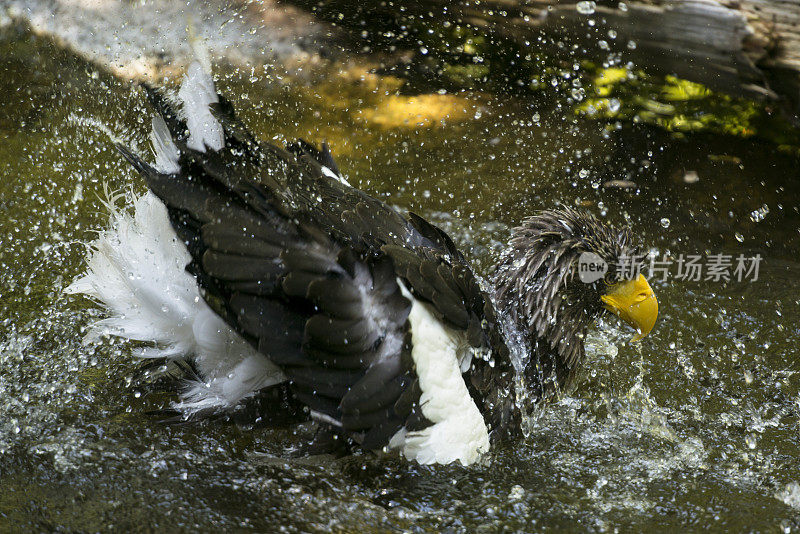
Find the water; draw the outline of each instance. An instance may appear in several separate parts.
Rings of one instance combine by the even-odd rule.
[[[638,347],[623,344],[632,334],[608,318],[591,337],[585,375],[576,391],[533,420],[529,438],[497,451],[477,466],[422,467],[395,457],[359,453],[351,457],[292,459],[288,453],[314,430],[247,428],[216,421],[186,426],[163,426],[145,412],[166,406],[172,397],[140,395],[130,348],[111,339],[87,348],[81,342],[85,324],[99,313],[91,303],[62,295],[63,288],[82,270],[83,245],[105,221],[104,189],[143,188],[142,182],[114,151],[104,128],[145,152],[150,113],[142,92],[42,40],[20,31],[0,39],[0,161],[0,321],[0,527],[19,530],[232,529],[272,531],[435,530],[467,531],[800,530],[800,362],[796,341],[800,333],[800,277],[797,160],[763,142],[696,133],[679,140],[655,127],[581,119],[567,106],[530,97],[496,97],[481,92],[404,94],[398,79],[324,74],[305,82],[223,71],[221,83],[255,133],[263,139],[327,139],[351,183],[391,203],[421,213],[449,231],[486,275],[513,225],[532,210],[564,204],[582,204],[615,222],[629,221],[647,250],[672,256],[713,253],[763,255],[758,282],[652,281],[662,309],[655,331]]]

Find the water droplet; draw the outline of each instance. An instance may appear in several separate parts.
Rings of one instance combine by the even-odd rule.
[[[700,178],[697,172],[693,170],[685,171],[683,178],[684,183],[691,184],[699,182]]]
[[[757,446],[757,439],[755,435],[753,434],[749,434],[745,439],[746,444],[749,449],[754,450]]]
[[[594,1],[586,0],[582,0],[576,4],[576,9],[580,14],[589,15],[595,13],[596,9],[596,4]]]
[[[590,173],[589,170],[585,169],[581,169],[579,172],[579,176],[582,178],[584,178],[588,177]]]
[[[666,218],[662,218],[660,221],[660,223],[663,228],[667,228],[669,227],[671,222],[670,219]]]
[[[630,50],[632,50],[636,49],[637,46],[635,41],[631,40],[629,40],[627,44],[627,48]]]
[[[83,200],[83,188],[82,184],[78,183],[74,191],[72,199],[72,202],[75,203]]]
[[[765,203],[762,207],[750,213],[750,217],[753,222],[759,222],[763,220],[767,215],[770,211],[768,206]]]
[[[611,98],[608,102],[608,108],[610,112],[614,113],[618,112],[621,106],[621,103],[619,99],[615,98]]]

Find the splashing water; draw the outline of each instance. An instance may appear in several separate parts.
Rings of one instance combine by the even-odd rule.
[[[143,95],[73,56],[31,36],[2,43],[30,94],[4,90],[2,97],[0,167],[7,179],[0,191],[0,310],[0,471],[5,488],[0,497],[0,518],[25,530],[130,528],[271,530],[277,525],[300,531],[372,529],[472,531],[476,529],[626,531],[708,529],[796,529],[800,497],[800,374],[797,369],[800,314],[800,267],[795,254],[800,217],[785,200],[798,196],[798,185],[777,180],[797,168],[795,160],[745,140],[692,138],[677,141],[655,128],[580,118],[555,88],[552,105],[522,97],[496,99],[483,93],[432,94],[427,109],[416,105],[390,80],[358,74],[357,81],[332,73],[317,83],[251,83],[251,73],[228,72],[219,82],[260,139],[327,139],[352,184],[397,206],[420,212],[450,233],[487,279],[512,227],[531,211],[562,204],[585,206],[616,222],[628,220],[645,246],[677,255],[711,251],[735,255],[756,243],[765,260],[759,281],[749,284],[699,282],[671,279],[653,284],[663,308],[655,331],[638,346],[627,345],[629,333],[608,317],[587,340],[587,366],[577,389],[541,410],[526,425],[526,440],[495,452],[475,467],[423,467],[386,455],[294,459],[289,452],[313,433],[313,428],[277,429],[242,427],[222,421],[180,427],[161,425],[146,412],[168,407],[175,395],[148,395],[138,385],[140,372],[130,355],[137,347],[108,338],[84,347],[85,326],[100,316],[92,303],[62,295],[63,288],[82,268],[83,247],[107,221],[102,188],[144,190],[140,181],[116,154],[108,138],[145,148],[150,114]],[[592,187],[622,178],[638,182],[638,188]],[[686,168],[695,169],[702,181],[683,183]],[[756,225],[749,215],[770,205]],[[740,164],[708,154],[736,156]],[[54,82],[70,72],[70,85]]]

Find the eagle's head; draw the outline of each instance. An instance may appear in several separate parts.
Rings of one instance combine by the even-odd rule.
[[[615,229],[584,210],[566,208],[541,212],[524,220],[513,232],[510,247],[503,257],[497,271],[496,297],[500,311],[511,318],[524,339],[532,356],[525,373],[532,381],[538,397],[550,391],[569,387],[584,356],[584,337],[589,326],[603,313],[611,312],[636,329],[635,341],[640,340],[652,330],[658,314],[658,305],[654,294],[644,276],[640,274],[642,257],[629,229]]]

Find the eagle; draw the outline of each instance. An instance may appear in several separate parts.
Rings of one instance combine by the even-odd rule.
[[[584,359],[584,339],[588,328],[604,313],[613,313],[637,330],[636,340],[652,331],[659,307],[645,276],[621,266],[640,257],[629,228],[616,229],[583,210],[564,207],[535,213],[513,229],[509,245],[488,282],[483,285],[449,235],[414,212],[403,213],[348,184],[325,143],[318,147],[302,140],[283,147],[257,140],[237,117],[230,102],[216,91],[209,62],[197,61],[190,66],[176,95],[143,85],[155,113],[151,137],[156,161],[151,164],[119,142],[119,152],[143,177],[149,191],[141,195],[129,193],[130,209],[111,208],[110,222],[88,249],[85,272],[68,287],[70,293],[86,295],[106,308],[106,316],[91,326],[89,337],[108,335],[139,342],[134,354],[158,362],[184,362],[188,371],[174,409],[187,419],[228,412],[254,398],[273,399],[257,405],[265,416],[300,406],[302,416],[319,427],[312,443],[336,443],[368,450],[393,450],[421,464],[475,463],[499,441],[518,435],[525,415],[542,400],[570,388]],[[592,281],[578,274],[587,253],[604,268]]]

